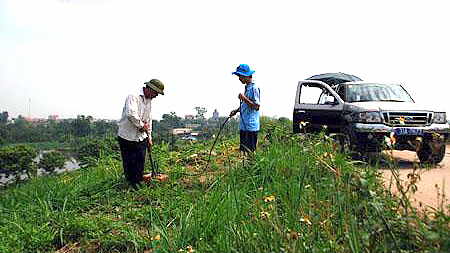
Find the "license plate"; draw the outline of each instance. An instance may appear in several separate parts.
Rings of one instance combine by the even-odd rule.
[[[395,130],[395,134],[400,136],[401,135],[419,135],[419,136],[423,135],[423,129],[405,128],[396,128]]]

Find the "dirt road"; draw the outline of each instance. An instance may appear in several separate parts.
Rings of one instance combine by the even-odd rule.
[[[404,182],[408,181],[407,175],[413,172],[413,168],[417,167],[420,174],[420,179],[417,184],[418,189],[411,201],[413,205],[421,209],[425,207],[441,208],[450,205],[450,145],[447,145],[446,150],[445,158],[439,165],[428,168],[421,168],[418,162],[418,158],[414,152],[410,151],[393,151],[393,157],[399,164],[399,174],[402,181]],[[382,168],[384,180],[385,178],[387,187],[392,176],[391,170],[384,168]],[[397,189],[393,189],[394,194]],[[386,152],[386,154],[390,154],[390,152]],[[420,207],[420,203],[422,203],[422,207]],[[449,210],[446,207],[445,210]]]

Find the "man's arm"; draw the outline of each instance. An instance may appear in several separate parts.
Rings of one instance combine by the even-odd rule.
[[[260,105],[251,100],[242,93],[240,94],[239,95],[239,99],[243,101],[249,105],[252,109],[259,110],[260,106]]]
[[[141,120],[139,115],[138,113],[139,101],[139,97],[133,96],[135,95],[131,95],[127,98],[126,103],[126,112],[128,120],[140,130],[138,131],[145,132],[149,131],[149,130],[151,126],[149,122],[145,122]]]
[[[133,95],[131,95],[127,98],[126,103],[126,114],[129,121],[133,124],[139,129],[143,128],[145,123],[142,121],[141,120],[138,113],[138,99],[140,99]]]

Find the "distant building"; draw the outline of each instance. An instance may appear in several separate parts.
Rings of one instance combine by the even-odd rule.
[[[45,124],[47,123],[47,119],[43,118],[33,118],[32,123],[35,124]]]
[[[49,115],[48,118],[48,120],[57,121],[59,117],[59,115],[53,114],[54,115]]]
[[[34,124],[45,124],[47,123],[47,119],[43,118],[34,118],[27,116],[28,117],[24,117],[24,120],[29,123]]]
[[[183,135],[192,133],[192,128],[175,128],[172,130],[172,134],[177,135]]]
[[[216,108],[213,113],[213,117],[212,118],[216,120],[219,119],[219,113]]]
[[[192,132],[192,128],[175,128],[173,129],[172,130],[172,134],[177,136],[181,137],[181,140],[194,140],[192,141],[198,140],[199,133],[195,132]]]
[[[197,128],[201,126],[201,124],[185,124],[186,128]]]
[[[196,141],[199,139],[197,137],[193,136],[184,136],[186,137],[182,137],[181,140],[192,141]]]

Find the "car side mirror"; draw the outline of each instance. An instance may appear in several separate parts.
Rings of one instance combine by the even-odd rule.
[[[325,104],[337,105],[338,103],[338,102],[334,96],[328,95],[330,96],[326,96],[325,99]]]

